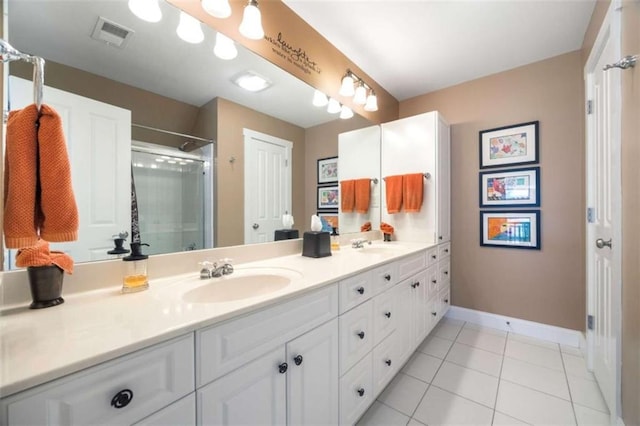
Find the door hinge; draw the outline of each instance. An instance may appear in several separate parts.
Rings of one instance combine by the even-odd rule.
[[[595,208],[590,207],[588,208],[587,209],[587,219],[588,223],[594,223],[595,221]]]
[[[593,101],[591,100],[587,100],[587,114],[592,114],[593,112]]]
[[[287,167],[288,167],[289,163],[288,165],[289,162],[288,159],[285,159],[284,162],[285,162],[284,166]]]
[[[594,328],[594,316],[592,315],[588,315],[587,318],[587,326],[588,330],[593,330]]]

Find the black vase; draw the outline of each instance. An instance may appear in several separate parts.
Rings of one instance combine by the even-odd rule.
[[[29,267],[27,269],[31,293],[33,300],[29,307],[31,309],[40,309],[55,306],[64,303],[64,299],[61,297],[64,271],[56,265]]]

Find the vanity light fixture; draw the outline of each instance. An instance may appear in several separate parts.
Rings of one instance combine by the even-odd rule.
[[[364,105],[364,111],[378,111],[377,98],[372,87],[366,84],[363,79],[354,74],[351,70],[347,69],[346,73],[342,79],[339,94],[343,96],[349,97],[353,96],[353,103],[360,105]]]
[[[322,92],[316,89],[314,92],[313,103],[314,106],[321,107],[326,106],[329,102],[329,101],[326,95]]]
[[[131,12],[139,18],[145,21],[154,23],[160,21],[162,17],[162,13],[159,5],[158,0],[128,0],[128,6]]]
[[[233,40],[223,34],[218,32],[216,36],[216,40],[215,45],[213,50],[215,55],[219,58],[225,60],[230,60],[235,58],[238,54],[237,49]]]
[[[341,81],[341,86],[339,92],[341,96],[349,97],[354,96],[355,91],[354,88],[354,80],[352,76],[351,71],[347,70],[347,72]]]
[[[354,115],[353,111],[348,107],[344,105],[342,105],[339,118],[340,117],[342,119],[349,119],[353,117]]]
[[[266,89],[271,86],[271,82],[264,77],[252,71],[246,71],[235,76],[232,80],[235,84],[244,89],[248,91],[254,92],[258,92]]]
[[[367,98],[364,108],[365,111],[373,112],[378,110],[377,99],[377,95],[376,97],[375,92],[372,88],[369,95]]]
[[[201,4],[204,10],[209,14],[214,17],[222,19],[228,18],[231,14],[231,8],[228,0],[202,0]]]
[[[354,103],[361,105],[362,105],[366,104],[367,96],[367,91],[362,81],[360,81],[356,89],[355,88],[355,93],[353,99]]]
[[[204,34],[202,30],[200,22],[195,18],[181,10],[179,24],[176,30],[177,35],[183,40],[189,43],[196,44],[201,43],[204,39]]]
[[[261,13],[258,7],[258,0],[249,0],[243,11],[243,18],[239,28],[240,33],[247,38],[255,40],[259,40],[264,38],[264,32],[261,20]]]
[[[339,102],[333,98],[330,98],[328,103],[327,112],[331,114],[335,114],[341,112],[341,106]]]

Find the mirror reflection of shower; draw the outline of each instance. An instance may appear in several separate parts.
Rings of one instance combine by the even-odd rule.
[[[213,154],[213,143],[200,147],[196,141],[187,140],[178,148],[137,141],[132,141],[132,163],[138,203],[139,223],[142,241],[150,245],[146,251],[149,255],[210,248],[214,246],[213,226],[213,180],[212,176]]]

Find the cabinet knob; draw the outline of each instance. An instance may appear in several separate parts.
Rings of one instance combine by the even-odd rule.
[[[364,293],[365,289],[362,287],[358,287],[356,290],[358,293],[362,295]]]
[[[444,271],[444,274],[447,275],[448,275],[448,271]]]
[[[445,249],[444,251],[445,253],[449,253],[449,249]]]
[[[112,398],[111,402],[111,406],[117,409],[123,408],[127,406],[131,402],[133,398],[133,392],[129,389],[125,389],[120,391]]]
[[[365,335],[365,332],[363,331],[358,332],[357,335],[361,338],[359,339],[364,339]]]
[[[439,238],[438,236],[439,240],[443,240],[443,236],[439,236]]]
[[[288,364],[285,362],[283,363],[281,363],[278,367],[280,375],[281,374],[283,374],[287,372],[288,368]]]
[[[416,282],[412,284],[411,283],[412,288],[415,288],[420,286],[420,282],[418,282],[420,281]]]
[[[391,366],[392,362],[390,359],[388,359],[384,362],[389,366]]]
[[[431,282],[434,284],[438,283],[437,282],[437,280],[433,279]]]
[[[385,276],[384,274],[384,278],[386,281],[390,281],[391,279],[391,278],[390,274],[386,274]]]
[[[361,397],[363,397],[365,393],[365,392],[364,388],[361,388],[357,390],[358,395]]]
[[[431,312],[432,316],[437,316],[437,312],[432,312],[432,314]]]
[[[432,255],[431,257],[432,259],[436,259],[438,257],[436,255]]]
[[[302,364],[303,360],[303,359],[302,355],[296,355],[298,356],[294,357],[294,363],[298,366]]]
[[[446,303],[449,303],[449,299],[444,299],[445,304]]]
[[[384,315],[388,318],[392,317],[391,316],[391,312],[386,312]]]

